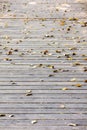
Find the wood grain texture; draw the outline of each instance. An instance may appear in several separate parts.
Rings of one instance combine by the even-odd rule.
[[[31,1],[33,0],[0,0],[0,130],[64,130],[87,130],[87,35],[87,1],[85,0],[37,0]],[[31,123],[35,120],[35,124]]]

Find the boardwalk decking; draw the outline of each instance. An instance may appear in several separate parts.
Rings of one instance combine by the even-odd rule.
[[[0,130],[87,130],[87,1],[75,0],[33,0],[35,1],[27,0],[0,0]]]

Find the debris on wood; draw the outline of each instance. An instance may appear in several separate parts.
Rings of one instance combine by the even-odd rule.
[[[53,69],[55,68],[54,65],[47,65],[48,68]]]
[[[14,115],[9,115],[9,117],[14,117]]]
[[[85,72],[87,71],[87,67],[82,68],[84,69],[84,73]]]
[[[32,91],[30,90],[28,90],[26,94],[26,96],[31,96],[32,95]]]
[[[61,106],[60,104],[60,108],[63,108],[64,110],[65,106],[63,103]]]
[[[56,50],[56,53],[61,53],[61,50]]]
[[[36,124],[37,122],[37,120],[32,120],[31,122],[32,124]]]
[[[12,51],[8,51],[7,54],[8,55],[12,55]]]
[[[87,58],[82,59],[85,60],[87,60]]]
[[[53,77],[55,75],[51,74],[49,75],[47,76],[49,77]]]
[[[5,114],[0,114],[0,117],[5,117],[7,115]]]
[[[54,38],[54,35],[50,35],[46,34],[45,37],[50,38]]]
[[[87,79],[83,82],[87,83]]]
[[[68,21],[78,21],[78,18],[72,17],[68,19],[70,20]]]
[[[53,70],[54,74],[55,73],[59,72],[59,70]]]
[[[81,27],[87,27],[87,22],[82,22],[81,25]]]
[[[67,60],[74,60],[72,59],[74,58],[71,57],[67,58]]]
[[[66,90],[70,90],[66,87],[65,87],[61,89],[65,91]]]
[[[12,61],[12,59],[8,58],[4,58],[4,61]]]
[[[60,20],[60,25],[63,26],[66,24],[65,20]]]
[[[73,78],[69,81],[74,82],[78,79],[74,78]]]
[[[79,62],[75,62],[74,61],[73,66],[78,66],[82,64]]]
[[[75,84],[76,87],[82,87],[82,84],[78,83],[79,84]]]
[[[74,126],[74,127],[79,125],[73,123],[69,123],[68,126]]]

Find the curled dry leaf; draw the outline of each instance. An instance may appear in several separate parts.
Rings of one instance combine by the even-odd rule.
[[[25,55],[24,53],[20,53],[19,56],[21,56],[21,57]]]
[[[75,51],[74,53],[73,51],[72,55],[76,55]]]
[[[9,115],[9,117],[14,117],[14,115]]]
[[[56,73],[60,71],[59,70],[55,70],[52,72]]]
[[[78,83],[79,84],[75,84],[76,87],[82,87],[82,84]]]
[[[59,11],[59,7],[56,7],[56,11]]]
[[[87,58],[82,59],[85,60],[87,60]]]
[[[4,114],[0,114],[0,118],[1,117],[7,116]]]
[[[45,50],[43,53],[45,56],[48,52],[48,50]]]
[[[70,25],[67,29],[67,31],[70,31],[71,30],[71,26]]]
[[[73,123],[69,123],[68,126],[78,126],[78,125]]]
[[[26,94],[26,96],[31,96],[32,95],[32,91],[30,90],[28,90]]]
[[[7,54],[8,55],[12,55],[12,51],[8,51]]]
[[[76,47],[73,47],[69,48],[69,50],[77,50],[77,48]]]
[[[41,21],[46,21],[46,18],[40,18]]]
[[[53,69],[54,69],[54,66],[52,65],[47,65],[48,68]]]
[[[54,38],[54,35],[50,35],[46,34],[45,37],[50,38]]]
[[[76,78],[73,78],[69,81],[74,82],[76,81]]]
[[[87,71],[87,67],[82,68],[84,69],[84,73],[85,72]]]
[[[43,64],[39,64],[38,67],[43,67]]]
[[[82,23],[81,27],[87,27],[87,22],[82,22],[81,25]]]
[[[65,108],[64,104],[62,104],[61,106],[60,104],[60,108]]]
[[[70,58],[70,54],[66,54],[64,55],[68,58]]]
[[[82,57],[86,57],[86,54],[82,54]]]
[[[8,58],[4,58],[4,61],[12,61],[12,59]]]
[[[10,37],[6,35],[5,38],[6,40],[10,39]]]
[[[14,49],[15,52],[18,52],[18,49]]]
[[[32,120],[31,122],[32,124],[36,124],[37,122],[37,120]]]
[[[74,61],[73,66],[77,66],[82,64],[79,62],[75,62]]]
[[[72,59],[74,58],[71,57],[67,58],[67,60],[74,60]]]
[[[83,82],[87,83],[87,79]]]
[[[70,20],[68,21],[78,21],[78,18],[73,17],[68,19]]]
[[[66,24],[65,20],[61,20],[60,23],[61,26],[64,26]]]
[[[56,50],[56,53],[61,53],[61,50]]]
[[[49,77],[53,77],[55,75],[51,74],[49,75],[47,76]]]
[[[65,91],[66,90],[70,90],[66,87],[65,87],[61,89]]]

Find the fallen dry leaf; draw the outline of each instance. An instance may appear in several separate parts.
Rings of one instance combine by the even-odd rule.
[[[7,116],[4,114],[0,114],[0,118],[1,117]]]
[[[60,108],[64,108],[66,107],[62,104],[61,106],[60,104]]]
[[[76,81],[76,78],[73,78],[69,81],[74,82]]]
[[[12,51],[8,51],[7,54],[8,55],[12,55]]]
[[[73,17],[68,19],[70,20],[68,21],[78,21],[78,18]]]
[[[65,87],[61,89],[65,91],[66,90],[70,90],[66,87]]]
[[[32,91],[30,90],[28,90],[26,94],[26,96],[31,96],[32,95]]]
[[[86,83],[87,83],[87,80],[83,81]]]
[[[87,67],[82,68],[84,69],[84,73],[85,72],[87,71]]]
[[[77,126],[77,124],[71,123],[69,123],[68,126]]]
[[[74,85],[77,87],[82,87],[82,84],[78,84],[80,83]]]
[[[73,66],[77,66],[82,64],[79,62],[75,62],[74,61]]]
[[[37,122],[37,120],[32,120],[31,122],[32,124],[36,124]]]

